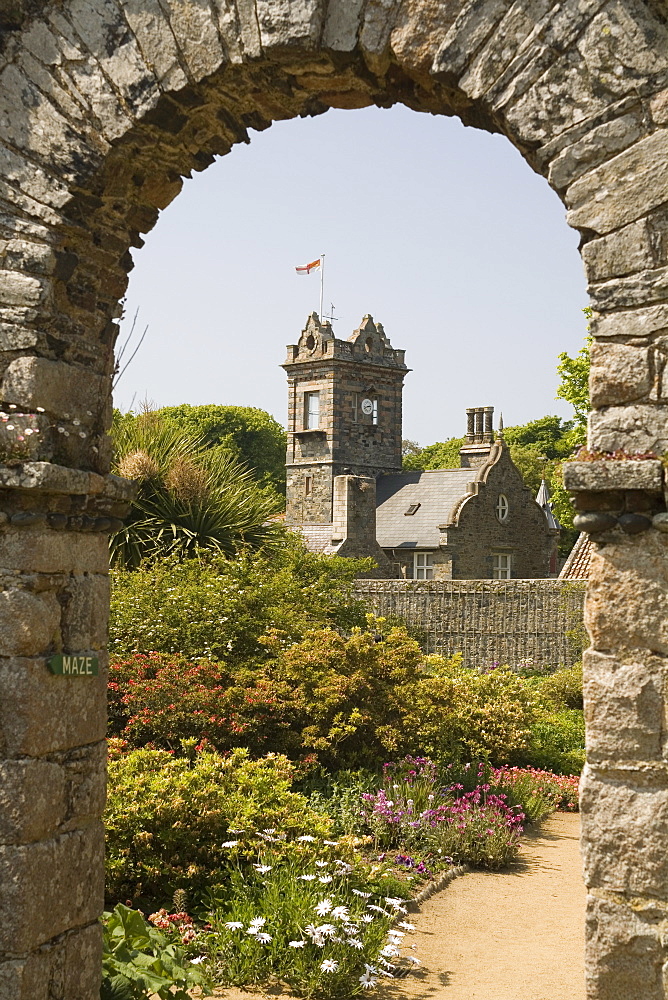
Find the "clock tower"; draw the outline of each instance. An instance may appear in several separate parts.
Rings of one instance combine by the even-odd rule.
[[[343,475],[375,479],[382,474],[400,472],[402,468],[402,393],[404,377],[409,370],[404,363],[404,351],[393,349],[381,325],[368,314],[347,340],[336,339],[329,321],[320,321],[314,312],[309,318],[297,344],[288,346],[288,357],[283,366],[288,376],[288,419],[286,521],[287,525],[310,524],[333,524],[334,478]]]

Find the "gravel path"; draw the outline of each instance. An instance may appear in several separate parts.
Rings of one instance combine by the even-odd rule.
[[[413,920],[419,930],[411,937],[424,964],[422,976],[414,976],[387,993],[395,1000],[565,1000],[585,1000],[583,955],[585,895],[579,851],[579,815],[556,813],[545,822],[538,833],[528,834],[518,861],[512,870],[497,874],[471,873],[454,880],[449,887],[426,902]]]
[[[423,904],[419,914],[409,916],[418,929],[410,938],[424,967],[399,984],[389,984],[380,996],[389,1000],[585,1000],[583,955],[585,894],[581,872],[578,815],[558,813],[549,818],[537,833],[526,836],[519,861],[511,869],[498,874],[470,873],[454,880],[447,888]],[[215,994],[225,1000],[249,1000],[268,995],[229,989]]]

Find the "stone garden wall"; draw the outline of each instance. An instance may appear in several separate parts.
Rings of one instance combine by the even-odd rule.
[[[356,583],[355,591],[380,617],[400,617],[420,631],[426,649],[446,656],[461,652],[465,665],[472,667],[488,666],[495,662],[517,665],[520,661],[530,659],[537,665],[566,666],[581,660],[586,636],[583,623],[584,583],[553,580],[388,581],[363,580]]]
[[[589,1000],[665,1000],[668,989],[665,926],[668,909],[668,751],[664,704],[668,641],[668,534],[660,458],[668,449],[668,16],[663,0],[210,0],[0,0],[0,458],[5,465],[0,510],[0,574],[3,608],[0,633],[0,801],[8,818],[0,828],[0,1000],[98,1000],[100,891],[102,879],[100,764],[104,694],[104,594],[103,537],[122,507],[108,471],[114,341],[134,249],[182,187],[182,180],[278,119],[399,102],[419,112],[458,116],[465,124],[504,134],[561,198],[580,239],[593,313],[591,460],[570,479],[583,529],[595,537],[585,615],[592,646],[585,659],[588,760],[582,788],[583,845],[588,892],[587,987]],[[53,675],[47,661],[57,654],[99,654],[99,677]]]

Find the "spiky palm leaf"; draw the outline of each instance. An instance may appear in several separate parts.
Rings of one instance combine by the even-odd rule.
[[[111,540],[111,555],[113,564],[133,568],[144,560],[171,556],[181,559],[192,557],[204,550],[212,550],[231,557],[242,547],[257,548],[270,542],[276,535],[277,527],[268,520],[277,512],[279,505],[276,495],[260,488],[250,471],[239,464],[235,457],[220,450],[204,451],[200,440],[176,430],[155,414],[147,413],[131,421],[123,420],[115,439],[116,456],[115,471],[132,475],[139,483],[138,494],[125,525]]]

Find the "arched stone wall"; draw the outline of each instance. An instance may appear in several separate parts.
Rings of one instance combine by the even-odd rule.
[[[51,676],[45,663],[52,653],[99,653],[104,648],[107,605],[105,540],[128,496],[124,483],[109,476],[110,379],[117,319],[134,248],[180,189],[182,179],[276,120],[345,108],[402,103],[418,111],[458,116],[467,124],[503,133],[558,192],[579,232],[595,310],[590,447],[603,452],[667,452],[668,441],[668,11],[660,0],[217,0],[0,0],[3,46],[0,64],[0,370],[0,668],[0,803],[0,1000],[94,1000],[98,995],[102,863],[100,816],[103,802],[104,656],[99,678]],[[580,507],[598,532],[587,609],[592,648],[587,657],[588,762],[583,787],[584,850],[588,888],[588,998],[595,1000],[660,1000],[668,991],[664,984],[668,784],[663,689],[668,643],[668,574],[661,464],[647,460],[579,463],[568,473]]]

